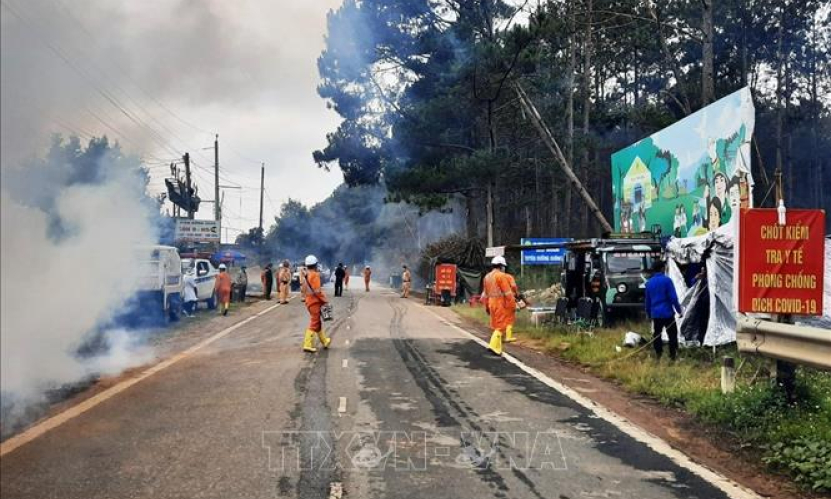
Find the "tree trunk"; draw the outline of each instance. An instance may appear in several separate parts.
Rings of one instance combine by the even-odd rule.
[[[576,32],[575,13],[570,1],[568,11],[570,31],[569,36],[569,56],[567,72],[567,98],[566,105],[567,133],[566,156],[569,164],[573,165],[574,153],[574,89],[576,66]],[[565,189],[564,198],[563,228],[566,235],[571,234],[572,206],[572,194],[571,189]]]
[[[590,158],[588,141],[590,129],[591,88],[591,79],[592,31],[592,16],[593,0],[587,0],[587,15],[584,38],[583,85],[583,114],[582,119],[583,155],[583,178],[584,182],[588,182],[590,175]],[[589,224],[588,209],[583,203],[581,206],[581,230],[583,236],[587,236],[589,232]]]
[[[471,195],[465,195],[466,227],[467,237],[470,239],[474,239],[478,238],[477,225],[475,215],[475,198]]]
[[[715,100],[714,79],[714,51],[713,6],[714,0],[701,0],[702,6],[702,89],[702,107],[711,103]]]

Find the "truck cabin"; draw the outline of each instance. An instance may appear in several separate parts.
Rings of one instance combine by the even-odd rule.
[[[565,295],[569,300],[569,306],[574,307],[579,299],[585,297],[599,300],[608,306],[641,306],[643,299],[642,283],[655,258],[659,258],[661,254],[660,244],[653,239],[641,241],[592,239],[567,244],[562,277]]]

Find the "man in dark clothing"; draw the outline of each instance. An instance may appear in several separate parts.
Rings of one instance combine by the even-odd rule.
[[[654,266],[654,275],[646,282],[644,303],[647,316],[652,320],[654,341],[654,348],[658,359],[661,358],[663,350],[662,331],[666,328],[669,339],[670,358],[674,361],[677,355],[678,343],[678,330],[675,318],[675,311],[680,315],[682,311],[674,286],[670,278],[664,274],[665,262],[658,260]]]
[[[346,272],[343,263],[339,263],[335,271],[335,285],[334,283],[336,297],[342,296],[344,279],[346,275]]]
[[[272,264],[268,263],[265,267],[261,275],[261,277],[263,288],[263,296],[266,300],[270,300],[271,296],[274,279],[272,268]]]

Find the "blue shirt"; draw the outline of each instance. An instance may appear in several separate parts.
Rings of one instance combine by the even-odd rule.
[[[644,303],[647,316],[654,319],[669,319],[674,317],[674,310],[681,314],[681,309],[674,286],[670,278],[662,273],[656,273],[653,277],[648,280],[645,287],[645,298]]]

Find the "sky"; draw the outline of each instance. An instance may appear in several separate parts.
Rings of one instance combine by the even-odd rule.
[[[170,161],[189,151],[194,165],[194,178],[203,199],[213,200],[213,139],[219,133],[221,184],[243,188],[225,188],[223,224],[232,240],[238,230],[258,225],[260,164],[266,164],[264,216],[266,227],[289,197],[308,203],[322,202],[343,179],[338,168],[327,173],[313,164],[312,151],[326,146],[326,133],[336,129],[340,119],[315,92],[319,82],[316,61],[324,45],[327,12],[340,4],[340,0],[147,0],[140,2],[116,2],[105,0],[2,0],[0,108],[2,112],[0,155],[3,169],[16,167],[23,159],[42,153],[51,133],[78,134],[82,139],[105,134],[127,150],[143,156],[152,170],[151,192],[160,194]],[[212,218],[212,204],[204,204],[196,218]]]

